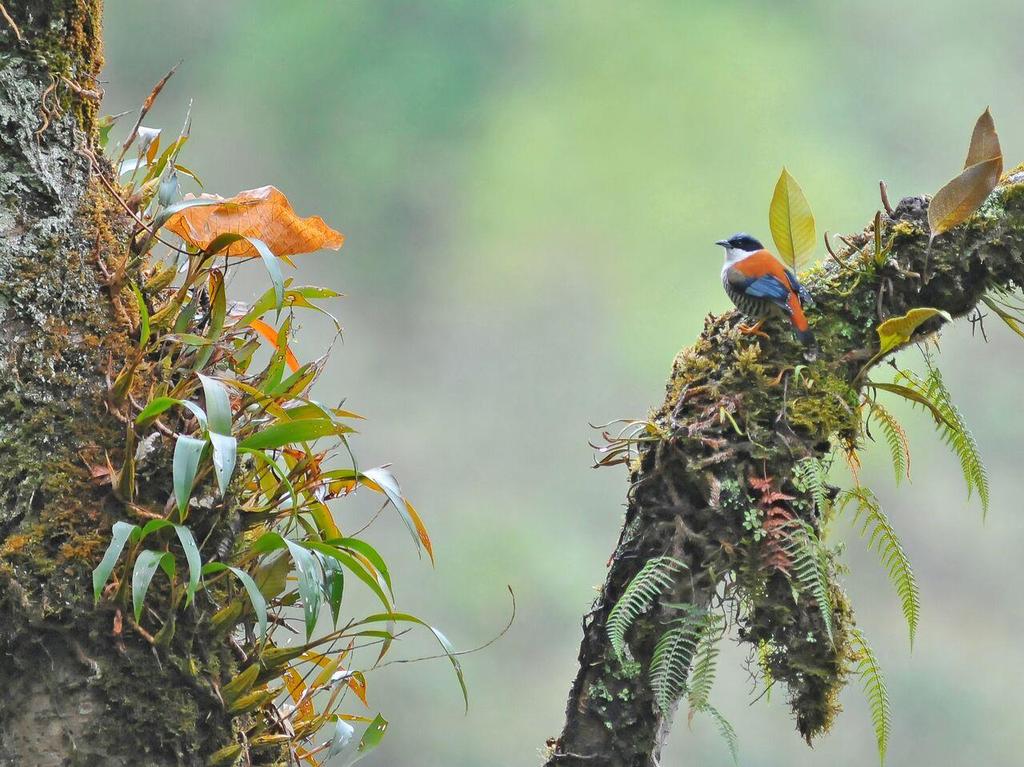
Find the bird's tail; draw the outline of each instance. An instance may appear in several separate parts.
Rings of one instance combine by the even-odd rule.
[[[816,340],[802,309],[801,303],[798,297],[794,293],[790,298],[789,304],[790,312],[790,318],[793,324],[796,335],[805,348],[804,356],[809,361],[813,361],[817,358],[818,348]]]
[[[807,360],[812,362],[817,359],[818,349],[817,343],[814,335],[809,327],[804,330],[796,329],[796,335],[798,339],[805,347],[804,355]]]

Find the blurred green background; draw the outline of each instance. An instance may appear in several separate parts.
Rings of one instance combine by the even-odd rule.
[[[591,469],[590,424],[644,415],[661,400],[672,356],[698,334],[705,313],[726,310],[715,239],[742,229],[767,238],[767,206],[781,165],[789,167],[811,200],[821,230],[857,231],[878,208],[878,178],[886,178],[892,197],[935,190],[960,169],[975,116],[991,104],[1009,165],[1024,158],[1023,6],[1017,2],[671,2],[568,1],[327,2],[106,0],[106,112],[135,108],[170,65],[185,59],[146,124],[177,130],[189,98],[195,98],[193,138],[181,159],[222,195],[273,182],[302,214],[319,213],[349,237],[344,250],[300,259],[300,281],[334,286],[349,295],[337,307],[347,332],[321,391],[369,417],[356,446],[364,465],[390,461],[435,536],[438,566],[416,560],[401,524],[389,517],[374,533],[396,566],[399,604],[437,622],[459,646],[471,647],[498,632],[508,613],[507,583],[519,597],[519,618],[499,644],[464,659],[473,699],[467,716],[445,661],[391,667],[370,676],[370,702],[393,722],[384,746],[366,765],[534,765],[545,739],[559,731],[580,637],[579,625],[617,537],[626,485],[624,471]],[[963,323],[944,335],[942,365],[986,457],[993,485],[993,511],[983,526],[977,502],[967,503],[958,468],[920,413],[906,414],[914,451],[912,485],[896,490],[882,450],[871,449],[865,480],[876,487],[914,562],[925,596],[922,626],[911,654],[897,600],[873,556],[851,534],[847,583],[863,627],[884,665],[896,714],[889,765],[1020,765],[1024,748],[1019,708],[1024,653],[1019,564],[1024,535],[1019,494],[1020,392],[1024,347],[992,319],[987,345]],[[867,709],[855,681],[844,695],[845,712],[831,735],[810,750],[796,736],[781,694],[753,706],[742,653],[729,647],[713,698],[740,733],[742,765],[871,765],[877,760]],[[681,717],[662,764],[727,765],[730,757],[709,721],[696,720],[690,733]],[[322,352],[325,329],[307,321],[296,350],[306,360]],[[256,270],[235,295],[246,299],[266,281]]]

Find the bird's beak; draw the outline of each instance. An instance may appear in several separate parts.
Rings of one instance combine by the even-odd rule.
[[[724,247],[728,247],[728,243],[729,244],[727,240],[719,240],[715,242],[715,244]]]

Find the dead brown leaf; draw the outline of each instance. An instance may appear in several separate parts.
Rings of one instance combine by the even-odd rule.
[[[281,257],[313,252],[325,248],[336,250],[342,247],[344,236],[328,226],[320,216],[298,217],[284,193],[272,186],[266,186],[244,191],[229,199],[203,194],[202,199],[222,200],[219,204],[187,208],[173,215],[164,227],[197,248],[205,249],[221,234],[232,234],[262,240],[276,256]],[[254,257],[260,255],[247,240],[239,240],[222,249],[219,254],[237,257]]]

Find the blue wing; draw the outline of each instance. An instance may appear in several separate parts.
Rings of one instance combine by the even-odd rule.
[[[798,280],[794,272],[787,268],[786,273],[787,278],[794,292],[796,292],[800,300],[802,306],[808,306],[813,304],[813,298],[803,285]]]
[[[779,279],[772,275],[765,275],[757,278],[738,280],[734,282],[736,287],[750,297],[754,298],[770,300],[785,306],[789,300],[790,288],[783,284]]]

